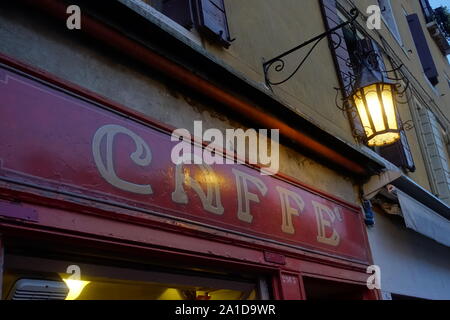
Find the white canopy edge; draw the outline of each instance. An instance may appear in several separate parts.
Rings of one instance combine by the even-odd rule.
[[[407,227],[442,244],[450,247],[450,221],[423,204],[397,188],[397,195],[405,222]]]

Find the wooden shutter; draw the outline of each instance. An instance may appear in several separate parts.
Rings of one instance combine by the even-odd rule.
[[[409,26],[416,48],[418,54],[425,74],[431,83],[435,86],[438,82],[438,72],[436,67],[432,56],[424,33],[419,18],[417,14],[412,14],[407,16],[407,19]]]
[[[162,5],[162,13],[187,29],[191,29],[193,26],[193,21],[191,0],[163,0]]]
[[[225,10],[224,0],[192,0],[195,1],[196,16],[197,18],[196,20],[197,26],[200,32],[209,37],[217,41],[223,45],[228,48],[231,42],[226,13]]]
[[[412,172],[416,171],[415,165],[407,138],[405,132],[401,130],[401,139],[395,143],[384,147],[380,147],[380,152],[379,150],[380,155],[395,165],[399,167],[405,168]]]
[[[330,47],[332,50],[333,56],[341,85],[343,88],[345,97],[349,96],[352,90],[352,80],[355,74],[353,70],[349,65],[350,59],[350,55],[345,41],[343,41],[344,37],[343,30],[341,29],[336,31],[337,36],[333,34],[329,36]],[[326,28],[331,29],[342,23],[337,13],[336,0],[321,0],[322,7],[322,11],[324,18]],[[334,50],[334,44],[340,43],[340,45]],[[343,40],[340,42],[339,37]]]
[[[396,142],[388,146],[380,147],[379,152],[380,155],[398,167],[407,169],[413,173],[416,169],[413,157],[411,152],[409,143],[405,132],[403,129],[400,133],[400,139]],[[401,128],[402,122],[398,110],[397,111],[397,117],[398,123]]]
[[[330,50],[331,50],[335,66],[342,91],[342,95],[345,97],[349,97],[353,89],[353,84],[355,77],[355,73],[349,64],[351,63],[350,54],[346,43],[344,40],[344,31],[340,29],[336,31],[337,35],[333,34],[328,37]],[[336,0],[321,0],[322,12],[326,29],[331,29],[342,23],[337,12]],[[364,134],[364,128],[358,116],[355,108],[347,108],[347,114],[350,120],[351,126],[354,133]],[[340,43],[339,45],[336,49],[334,44]]]

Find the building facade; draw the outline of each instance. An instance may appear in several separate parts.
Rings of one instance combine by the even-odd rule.
[[[426,1],[283,0],[279,1],[178,0],[162,1],[125,0],[107,1],[23,0],[0,4],[0,222],[0,284],[2,299],[324,299],[450,299],[450,180],[449,167],[450,67],[446,58],[450,48]],[[368,52],[376,55],[379,73],[394,83],[399,140],[388,145],[369,147],[364,120],[350,100],[359,71],[354,60]],[[279,130],[279,144],[271,133],[271,166],[276,162],[275,174],[263,173],[268,161],[250,162],[251,154],[236,162],[236,137],[227,138],[227,130],[264,129],[258,133],[259,143],[272,130]],[[203,157],[208,148],[204,132],[211,128],[222,134],[224,142],[209,155],[231,163],[174,163],[172,155],[178,140],[170,136],[174,130],[182,128],[193,134],[186,145],[194,159]],[[271,59],[323,33],[317,44],[313,42],[268,65]],[[376,17],[373,5],[380,7],[380,27],[368,28],[368,21]],[[369,289],[370,269],[381,277],[381,285]]]

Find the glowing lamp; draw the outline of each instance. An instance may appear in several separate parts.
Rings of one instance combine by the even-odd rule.
[[[361,69],[358,79],[355,85],[356,90],[352,93],[352,98],[365,131],[367,144],[370,146],[385,146],[394,143],[400,139],[400,133],[401,129],[397,118],[395,98],[396,91],[395,84],[389,81],[363,63]]]

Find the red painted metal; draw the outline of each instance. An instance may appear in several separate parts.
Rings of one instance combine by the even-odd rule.
[[[31,208],[25,208],[19,204],[15,203],[7,202],[0,201],[0,216],[3,217],[14,219],[29,221],[37,222],[38,220],[38,214],[35,209]]]
[[[3,295],[3,280],[4,258],[4,241],[3,236],[0,232],[0,299],[2,299]]]
[[[281,265],[285,265],[286,263],[286,257],[283,255],[279,253],[277,253],[265,251],[264,253],[264,257],[265,261]]]
[[[260,176],[256,170],[243,165],[213,165],[225,211],[212,213],[205,210],[197,193],[186,187],[189,204],[176,203],[171,199],[175,186],[175,167],[170,160],[171,149],[175,144],[167,134],[118,114],[110,112],[98,106],[2,68],[0,72],[1,119],[0,134],[3,138],[0,142],[1,178],[22,183],[26,183],[57,192],[67,193],[130,208],[137,208],[201,223],[246,235],[253,236],[353,259],[367,264],[369,256],[362,219],[358,209],[277,177]],[[154,194],[142,194],[122,190],[105,180],[99,172],[100,165],[93,160],[93,138],[99,128],[112,124],[131,131],[149,146],[153,153],[152,163],[142,166],[137,165],[129,158],[136,150],[135,142],[125,134],[118,134],[113,144],[113,160],[115,173],[124,180],[140,185],[151,185]],[[260,202],[250,202],[252,221],[245,222],[237,217],[238,195],[234,170],[238,170],[249,177],[258,178],[267,189],[267,194],[263,195],[250,181],[248,191],[258,195]],[[277,189],[281,187],[301,197],[304,202],[304,208],[293,220],[294,234],[282,230],[282,207]],[[341,236],[337,246],[318,241],[318,215],[313,208],[314,203],[328,209],[335,218],[327,214],[324,237],[330,237],[334,230]],[[206,190],[205,176],[195,165],[187,166],[193,178],[198,180],[202,189]],[[105,166],[106,156],[105,143],[102,139],[98,149],[100,162]],[[195,153],[201,153],[201,148],[196,148]],[[295,208],[295,203],[289,204]]]
[[[122,34],[83,13],[83,25],[81,32],[85,33],[106,45],[111,47],[165,74],[176,81],[181,83],[186,86],[227,106],[233,111],[250,120],[257,123],[263,128],[279,129],[281,134],[296,143],[310,152],[357,175],[367,175],[367,170],[358,163],[350,159],[324,144],[288,125],[283,121],[277,118],[268,115],[254,106],[230,93],[228,93],[185,68],[150,50],[146,47],[135,42],[125,35]],[[66,19],[66,4],[55,0],[24,0],[29,4],[35,6],[40,10],[44,10],[58,19]]]
[[[292,273],[282,272],[280,277],[282,290],[283,300],[301,300],[305,299],[302,286],[302,282],[298,273]]]

